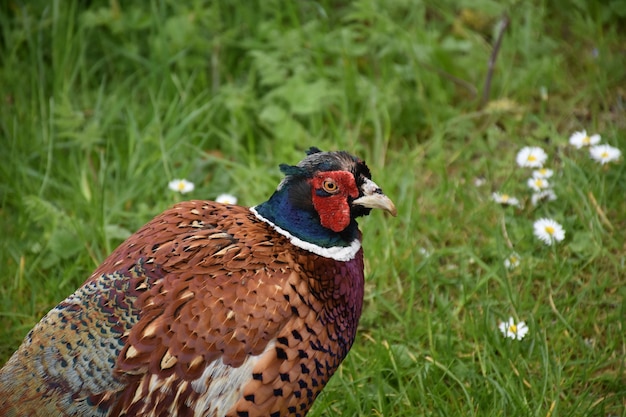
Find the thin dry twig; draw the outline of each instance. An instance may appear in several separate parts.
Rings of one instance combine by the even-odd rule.
[[[488,64],[488,69],[484,86],[482,99],[479,108],[483,108],[488,101],[490,93],[492,79],[495,66],[499,51],[501,47],[503,37],[505,32],[509,25],[510,21],[508,14],[504,13],[500,21],[500,25],[497,38],[492,51]]]
[[[503,216],[501,220],[501,222],[502,232],[508,247],[512,250],[513,250],[513,245],[508,235],[506,224],[504,216]]]
[[[596,198],[590,190],[588,194],[589,199],[596,212],[599,216],[602,223],[606,225],[612,233],[614,230],[614,228],[612,224],[607,217],[604,211],[597,202]]]

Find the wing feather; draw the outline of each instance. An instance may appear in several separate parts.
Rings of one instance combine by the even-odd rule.
[[[123,245],[96,271],[96,275],[113,263],[119,268],[119,258],[131,264],[143,258],[160,276],[136,300],[137,307],[141,312],[139,320],[130,330],[127,342],[117,357],[115,375],[129,383],[125,390],[141,392],[141,395],[125,395],[119,398],[121,410],[137,410],[136,402],[146,402],[154,396],[147,379],[176,377],[166,388],[174,392],[180,390],[184,382],[192,382],[204,378],[205,389],[212,384],[211,378],[224,371],[205,373],[209,367],[241,367],[249,357],[261,354],[293,314],[281,291],[292,272],[285,248],[270,241],[278,238],[265,224],[260,222],[245,208],[194,201],[180,204],[156,218],[141,229]],[[200,396],[196,384],[183,386],[193,391],[191,395]],[[165,385],[152,383],[152,387],[162,393]]]

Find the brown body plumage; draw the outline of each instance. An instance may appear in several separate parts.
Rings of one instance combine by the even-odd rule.
[[[116,249],[78,290],[47,314],[28,335],[22,345],[0,372],[0,410],[9,416],[303,416],[352,346],[363,301],[363,250],[355,247],[351,259],[337,260],[295,245],[291,235],[277,232],[277,226],[252,209],[203,201],[192,201],[179,204],[152,220]]]

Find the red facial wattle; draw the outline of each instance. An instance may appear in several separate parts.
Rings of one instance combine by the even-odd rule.
[[[354,177],[351,173],[344,171],[332,171],[328,172],[320,172],[310,180],[313,205],[319,215],[322,226],[337,232],[343,231],[351,222],[350,213],[349,198],[356,198],[359,194]]]

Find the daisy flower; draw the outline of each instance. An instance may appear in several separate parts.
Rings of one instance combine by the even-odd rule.
[[[621,155],[621,151],[618,149],[609,145],[604,144],[598,145],[590,147],[590,157],[603,165],[607,163],[618,159]]]
[[[479,187],[483,186],[486,183],[486,179],[484,177],[480,176],[475,178],[474,179],[474,186]]]
[[[535,221],[533,226],[534,230],[534,235],[539,239],[549,246],[556,242],[559,242],[563,240],[565,236],[565,232],[562,226],[557,222],[551,219],[546,218],[542,218],[536,221]]]
[[[225,193],[218,195],[215,200],[216,202],[224,204],[229,204],[233,205],[237,203],[237,197],[233,195]]]
[[[552,189],[544,189],[544,190],[537,192],[533,193],[531,197],[531,201],[532,205],[536,206],[540,201],[554,201],[558,198],[557,197],[555,193]]]
[[[172,190],[173,191],[179,192],[183,194],[190,192],[194,190],[195,186],[192,182],[188,181],[185,179],[174,179],[168,183],[168,188]]]
[[[530,188],[537,192],[547,189],[550,185],[547,179],[543,178],[538,178],[535,177],[528,179],[527,184]]]
[[[599,143],[601,138],[599,134],[596,134],[589,136],[585,130],[581,131],[575,132],[569,137],[569,143],[573,146],[579,149],[585,146],[590,146],[595,145]]]
[[[520,205],[519,201],[518,199],[507,194],[502,194],[495,192],[492,194],[492,198],[495,202],[504,206],[508,205],[513,206],[519,207]]]
[[[431,256],[431,252],[427,249],[425,247],[421,247],[417,249],[420,254],[421,255],[425,257],[429,257]]]
[[[499,328],[504,336],[516,340],[522,340],[527,333],[528,333],[529,329],[525,322],[521,321],[516,324],[513,318],[509,317],[508,321],[499,323]]]
[[[542,148],[538,147],[524,147],[517,153],[516,158],[516,162],[520,167],[541,168],[547,159],[547,154]]]
[[[516,268],[520,265],[521,261],[521,257],[516,253],[512,253],[504,260],[504,264],[507,269],[511,270]]]
[[[549,178],[553,176],[553,170],[546,168],[539,168],[541,169],[534,170],[532,174],[533,179],[534,178],[541,178],[545,179]]]

